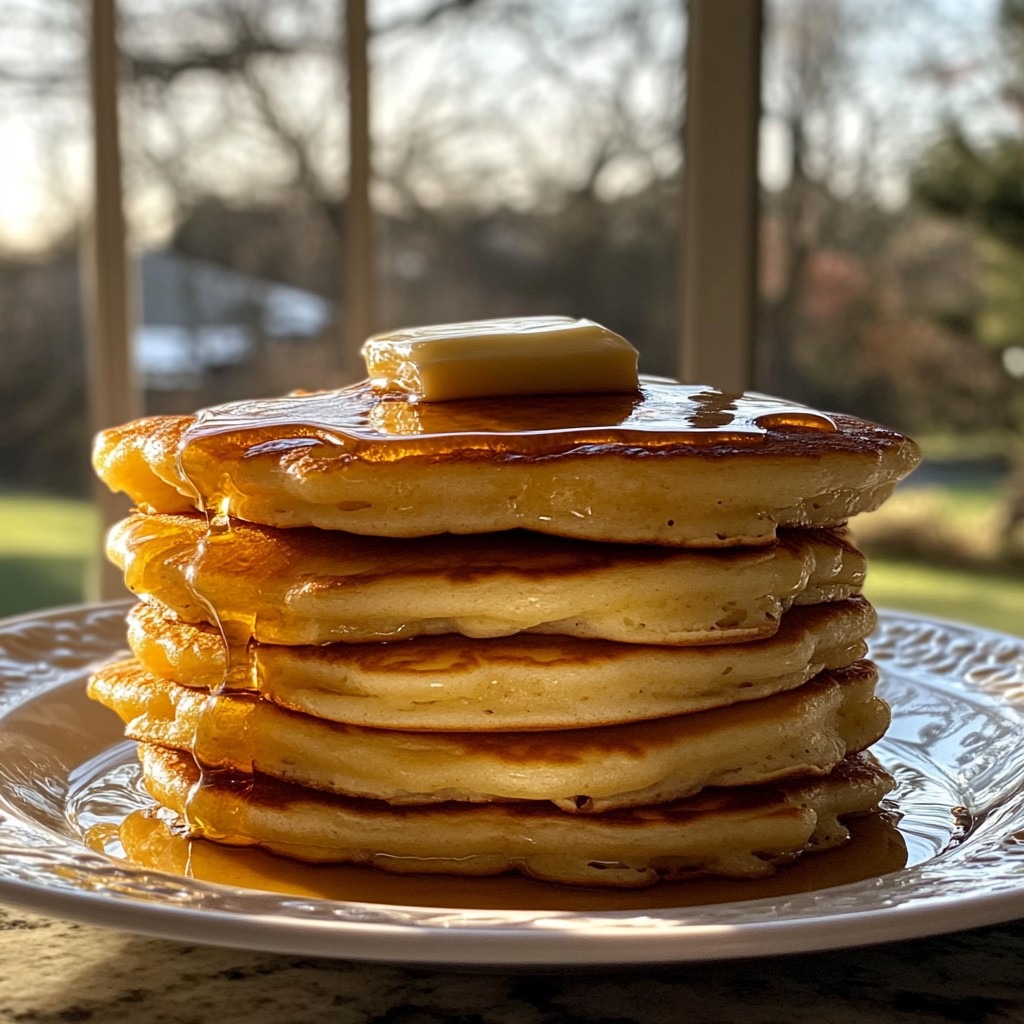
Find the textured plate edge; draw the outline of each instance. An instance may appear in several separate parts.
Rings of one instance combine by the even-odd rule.
[[[366,963],[411,966],[540,969],[615,966],[649,966],[765,958],[868,947],[906,940],[932,938],[1007,923],[1024,915],[1024,891],[1014,895],[1011,915],[1004,895],[989,895],[967,902],[951,898],[906,912],[897,907],[882,915],[876,911],[799,922],[758,922],[743,926],[696,924],[667,931],[655,927],[625,932],[591,926],[585,930],[497,931],[483,927],[452,931],[427,925],[414,927],[327,921],[318,922],[272,919],[273,928],[255,932],[252,919],[217,911],[201,912],[159,905],[158,911],[139,903],[113,903],[98,893],[52,898],[30,887],[0,882],[6,906],[147,938],[295,956],[309,956]]]

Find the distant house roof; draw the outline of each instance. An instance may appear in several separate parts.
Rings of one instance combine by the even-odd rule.
[[[199,382],[208,370],[244,361],[253,352],[257,338],[283,340],[315,337],[327,327],[333,318],[332,304],[315,293],[255,278],[237,271],[170,250],[146,252],[141,259],[141,321],[136,338],[138,366],[148,386],[158,388],[187,386]]]

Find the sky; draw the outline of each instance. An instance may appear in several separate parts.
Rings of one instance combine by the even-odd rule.
[[[675,0],[661,0],[663,31],[634,38],[614,29],[625,0],[569,0],[544,10],[558,25],[539,23],[517,35],[482,15],[469,33],[456,23],[438,25],[425,44],[424,33],[395,32],[374,47],[374,122],[382,204],[390,197],[385,181],[407,160],[418,160],[417,199],[426,204],[476,192],[513,205],[535,202],[538,183],[579,180],[593,157],[595,118],[636,136],[604,167],[599,185],[609,196],[638,187],[647,176],[671,172],[680,157],[672,120],[677,117],[683,29]],[[74,0],[0,0],[0,250],[43,248],[86,203],[90,151],[81,26]],[[905,167],[947,111],[957,112],[992,90],[992,13],[996,0],[927,0],[894,6],[894,31],[865,34],[847,82],[853,102],[839,103],[828,131],[840,159],[834,174],[841,187],[843,166],[853,170],[871,132],[887,131],[889,154],[875,176],[877,189],[895,203],[902,199]],[[175,176],[175,188],[231,188],[243,179],[255,194],[289,172],[287,157],[260,135],[248,99],[196,78],[169,92],[174,116],[150,104],[141,138]],[[322,177],[344,180],[343,86],[329,45],[285,73],[269,68],[266,79],[276,111],[298,137],[314,138]],[[785,183],[786,139],[771,111],[786,101],[785,42],[770,44],[765,58],[765,117],[762,127],[761,168],[765,185]],[[129,170],[130,216],[142,241],[158,242],[172,227],[178,198],[159,174],[133,179]],[[121,0],[125,14],[139,18],[140,40],[174,14],[194,6],[194,0]],[[371,6],[371,21],[378,26],[416,14],[429,0],[380,0]],[[39,98],[11,85],[12,79],[34,68],[62,80]],[[308,9],[324,20],[316,29],[321,40],[331,33],[331,12],[316,0],[308,0]],[[176,166],[186,140],[203,158]],[[629,82],[624,97],[610,88],[614,75]],[[455,129],[472,121],[472,144]],[[520,129],[510,134],[501,123],[514,116]],[[771,0],[781,12],[798,0]],[[875,0],[845,0],[866,10]],[[207,23],[195,18],[199,40]],[[559,73],[571,64],[570,79]]]

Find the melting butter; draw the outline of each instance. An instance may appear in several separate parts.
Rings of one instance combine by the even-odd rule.
[[[627,340],[591,320],[556,316],[495,319],[409,328],[369,337],[362,350],[371,382],[378,391],[397,392],[424,402],[440,402],[465,398],[524,394],[637,392],[638,386],[638,353]]]

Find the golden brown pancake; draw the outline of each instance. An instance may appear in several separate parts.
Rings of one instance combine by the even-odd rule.
[[[795,690],[732,707],[624,725],[565,731],[484,733],[401,732],[330,723],[246,695],[226,694],[210,700],[205,693],[149,676],[132,660],[103,667],[91,678],[89,693],[123,718],[129,739],[187,751],[194,748],[203,763],[234,771],[252,771],[326,791],[408,805],[450,801],[483,802],[513,800],[550,801],[564,811],[595,812],[676,800],[711,786],[740,786],[831,771],[847,754],[863,750],[882,736],[890,720],[887,706],[873,694],[878,675],[870,661],[822,675]]]
[[[772,635],[790,604],[842,599],[858,592],[864,580],[864,556],[833,531],[793,531],[768,547],[702,553],[643,545],[597,544],[520,531],[462,537],[378,538],[311,529],[281,530],[235,522],[227,529],[209,533],[202,516],[134,514],[111,530],[107,550],[135,593],[156,599],[189,622],[212,621],[211,606],[231,639],[286,644],[379,641],[448,633],[487,637],[533,632],[655,644],[731,643]]]
[[[101,433],[93,451],[99,477],[149,511],[180,512],[199,507],[253,522],[285,527],[312,526],[361,534],[402,537],[490,532],[517,528],[599,541],[706,547],[770,543],[779,527],[835,526],[855,514],[878,506],[919,460],[917,445],[902,435],[855,417],[823,413],[756,395],[730,395],[709,389],[644,379],[637,394],[493,398],[419,404],[376,392],[366,382],[343,390],[222,406],[191,417],[150,417]]]
[[[334,796],[257,775],[239,786],[222,777],[207,778],[201,786],[193,760],[186,755],[142,743],[140,753],[146,787],[159,803],[188,818],[189,833],[236,845],[254,845],[304,861],[370,864],[394,872],[488,875],[514,871],[537,878],[576,885],[631,887],[702,874],[742,877],[764,876],[801,853],[827,849],[845,841],[849,834],[840,818],[873,810],[893,785],[892,779],[864,754],[847,759],[828,775],[765,786],[706,791],[697,796],[667,804],[581,816],[530,803],[469,804],[445,803],[424,807],[395,807],[382,802]]]
[[[808,850],[837,845],[848,835],[838,818],[874,809],[893,782],[863,751],[884,733],[890,712],[875,695],[876,670],[861,658],[875,616],[859,594],[864,558],[839,535],[846,518],[878,506],[920,457],[912,440],[868,422],[765,398],[646,379],[610,394],[456,397],[423,378],[425,401],[376,390],[366,382],[340,391],[226,405],[187,417],[152,417],[101,433],[93,450],[97,472],[113,490],[126,490],[141,510],[112,531],[108,550],[143,603],[131,614],[130,637],[138,658],[104,667],[90,680],[90,695],[118,712],[139,748],[144,781],[157,802],[182,817],[188,833],[228,844],[255,845],[302,860],[368,864],[394,871],[481,875],[514,872],[571,884],[628,887],[700,873],[755,877]]]
[[[265,697],[285,707],[329,720],[391,729],[483,731],[564,728],[618,723],[691,712],[756,699],[800,685],[823,670],[842,668],[863,657],[876,616],[862,597],[821,605],[792,607],[773,638],[737,645],[671,647],[529,635],[475,641],[451,634],[386,644],[337,644],[291,647],[255,643],[231,649],[232,673],[242,672]],[[223,639],[213,627],[189,625],[162,612],[157,603],[139,603],[128,616],[128,642],[148,672],[185,685],[214,689],[221,685],[225,670]]]

